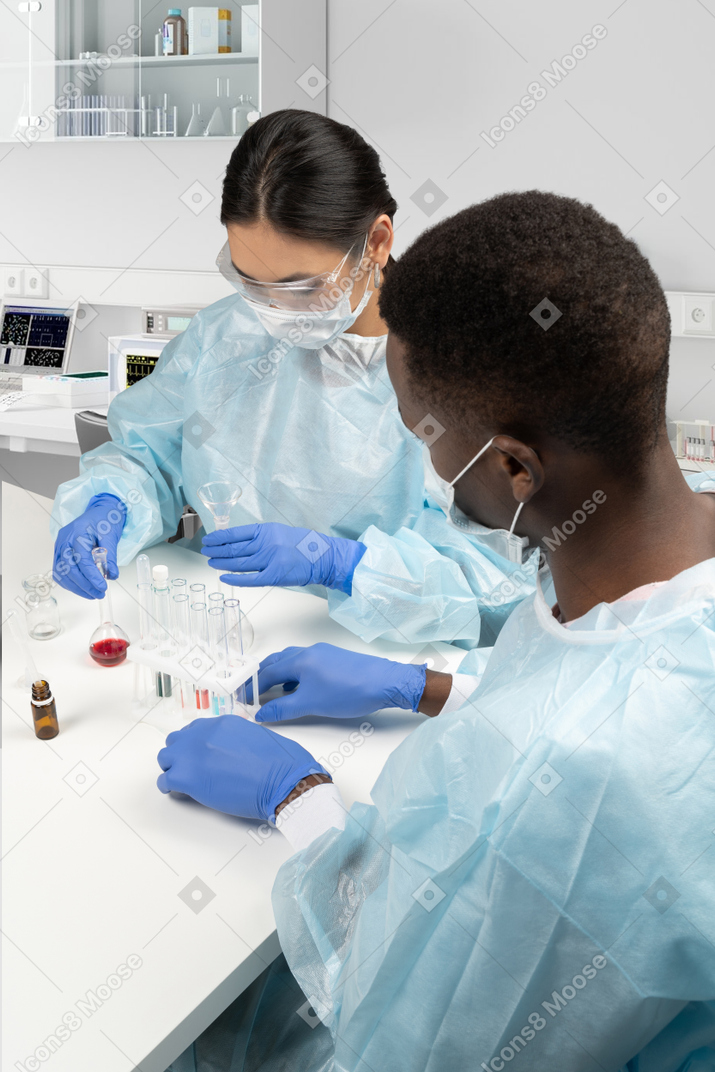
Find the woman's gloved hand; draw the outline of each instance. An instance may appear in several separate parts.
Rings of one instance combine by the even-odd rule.
[[[308,647],[291,647],[267,657],[260,664],[258,680],[261,694],[276,684],[282,684],[285,690],[292,689],[289,695],[272,700],[262,706],[256,716],[256,722],[272,722],[304,717],[309,715],[336,718],[351,718],[363,716],[384,708],[396,707],[416,712],[425,687],[426,664],[403,663],[355,652],[325,643],[319,643]]]
[[[156,784],[163,794],[174,791],[186,794],[208,807],[241,817],[274,821],[276,808],[304,778],[311,774],[328,773],[300,744],[236,715],[224,716],[196,719],[186,726],[169,734],[157,758],[163,771]]]
[[[94,547],[101,546],[107,549],[107,570],[111,579],[118,578],[117,555],[117,546],[123,530],[127,513],[126,505],[114,495],[103,493],[92,498],[83,514],[60,529],[56,538],[53,563],[53,579],[66,589],[86,599],[100,599],[105,595],[106,584],[90,553]]]
[[[221,576],[221,580],[231,585],[252,587],[275,586],[297,586],[319,584],[351,594],[353,572],[367,547],[358,541],[323,535],[307,529],[273,522],[268,522],[215,531],[203,537],[202,554],[209,556],[209,565],[215,569],[233,571]]]

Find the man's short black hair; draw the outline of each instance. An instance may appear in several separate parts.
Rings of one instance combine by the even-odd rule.
[[[670,330],[668,307],[657,276],[636,245],[590,206],[549,192],[507,193],[468,208],[422,234],[385,276],[378,305],[389,329],[405,346],[408,377],[415,396],[468,425],[518,436],[538,431],[560,438],[575,449],[595,454],[617,470],[653,447],[664,426]]]

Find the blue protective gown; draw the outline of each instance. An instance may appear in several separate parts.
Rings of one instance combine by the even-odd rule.
[[[355,1072],[390,1069],[418,1072],[487,1068],[557,1072],[706,1072],[715,1066],[715,558],[683,572],[644,600],[597,606],[567,628],[556,622],[540,591],[521,604],[504,625],[477,691],[460,711],[426,721],[392,753],[372,792],[373,805],[354,804],[344,831],[329,830],[281,867],[272,896],[281,946],[301,988],[334,1037],[333,1064],[308,1037],[288,1067]]]
[[[239,296],[232,295],[199,312],[186,331],[168,343],[153,374],[120,394],[109,407],[109,429],[113,440],[82,456],[79,476],[59,487],[52,515],[52,533],[81,514],[94,494],[107,491],[124,500],[130,512],[118,548],[118,563],[127,564],[141,550],[174,534],[185,503],[191,505],[210,529],[212,520],[197,495],[197,488],[209,480],[232,480],[244,491],[230,518],[232,524],[274,521],[364,541],[368,549],[355,573],[353,597],[330,592],[330,608],[334,618],[369,641],[378,637],[399,642],[456,641],[468,648],[491,644],[508,609],[533,589],[533,568],[494,609],[486,596],[506,581],[516,568],[447,525],[443,511],[425,499],[422,445],[403,427],[385,365],[385,336],[371,339],[348,333],[318,351],[295,348],[283,355]]]

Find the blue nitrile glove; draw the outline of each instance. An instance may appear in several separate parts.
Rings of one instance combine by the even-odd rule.
[[[308,529],[270,522],[213,531],[203,537],[202,554],[209,556],[209,565],[218,570],[232,570],[220,579],[231,585],[248,587],[322,585],[351,594],[353,572],[366,549],[365,545],[357,541],[323,535]]]
[[[283,684],[284,689],[295,689],[289,695],[272,700],[262,706],[256,716],[256,722],[282,721],[311,715],[336,718],[356,718],[384,708],[396,707],[416,712],[425,687],[427,664],[415,665],[358,653],[325,643],[320,643],[307,647],[291,647],[269,656],[261,662],[258,675],[259,691],[263,693],[276,684]]]
[[[111,579],[118,578],[117,555],[117,546],[125,524],[127,512],[125,504],[114,495],[103,493],[92,497],[83,514],[63,527],[57,534],[54,551],[53,570],[54,580],[64,588],[86,599],[101,599],[105,594],[106,584],[92,557],[91,551],[94,547],[101,546],[107,549],[107,571]]]
[[[158,754],[157,759],[164,772],[158,777],[157,786],[164,794],[174,791],[186,794],[208,807],[241,817],[273,821],[276,808],[304,778],[311,774],[328,773],[302,746],[290,739],[236,715],[197,719],[166,737],[166,745]]]

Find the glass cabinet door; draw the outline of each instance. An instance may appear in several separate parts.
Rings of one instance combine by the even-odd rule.
[[[0,11],[0,141],[14,141],[18,139],[28,145],[51,132],[52,124],[47,115],[54,101],[55,61],[55,18],[54,5],[36,0],[7,0]]]
[[[172,9],[162,0],[0,0],[0,141],[105,140],[223,137],[236,140],[262,112],[290,106],[325,112],[325,0],[223,0],[225,7],[185,6]]]
[[[238,137],[247,127],[249,112],[259,112],[258,59],[258,4],[231,3],[225,8],[197,7],[172,8],[147,0],[58,0],[58,96],[73,95],[57,118],[55,136],[61,138],[164,138],[217,136]]]
[[[91,139],[239,137],[260,111],[259,66],[259,4],[224,0],[225,8],[186,6],[179,9],[151,0],[9,0],[0,9],[0,141],[26,140],[28,144],[41,140]]]

